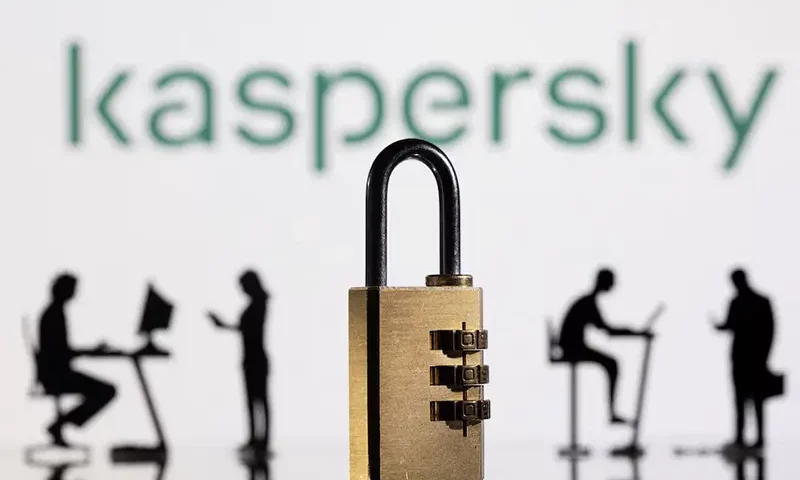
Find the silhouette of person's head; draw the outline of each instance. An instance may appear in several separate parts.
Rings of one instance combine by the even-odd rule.
[[[77,279],[74,275],[67,273],[63,273],[56,277],[52,284],[51,291],[53,300],[59,303],[65,303],[75,296],[77,285]]]
[[[243,291],[251,298],[263,297],[268,296],[268,294],[262,285],[258,275],[254,270],[246,270],[240,277],[239,281]]]
[[[594,290],[595,293],[606,292],[610,291],[614,285],[614,274],[610,269],[604,268],[599,270],[597,274],[596,279]]]
[[[731,274],[731,280],[734,286],[738,292],[744,292],[750,289],[748,281],[747,276],[744,270],[740,269],[735,269]]]

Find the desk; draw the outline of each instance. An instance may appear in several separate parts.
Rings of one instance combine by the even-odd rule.
[[[167,447],[163,430],[152,397],[151,392],[142,368],[142,359],[149,358],[169,358],[170,354],[151,345],[148,345],[132,352],[127,352],[116,350],[98,350],[82,352],[81,357],[98,358],[123,358],[131,360],[147,404],[148,411],[157,436],[158,444],[150,446],[119,445],[112,447],[111,458],[113,463],[147,463],[165,461],[167,456]]]

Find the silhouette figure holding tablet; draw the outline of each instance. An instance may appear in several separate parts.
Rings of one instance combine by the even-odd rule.
[[[748,403],[752,405],[757,421],[757,441],[749,448],[760,449],[765,445],[764,426],[764,401],[768,398],[783,394],[783,376],[771,373],[768,367],[768,361],[773,342],[775,326],[772,307],[769,298],[753,290],[748,281],[746,273],[740,269],[732,271],[731,280],[736,290],[736,294],[730,303],[727,317],[724,323],[715,326],[716,330],[731,332],[733,336],[731,352],[732,373],[735,395],[736,417],[736,437],[729,447],[745,448],[744,431],[746,413],[745,408]]]
[[[269,408],[267,397],[268,360],[264,344],[265,327],[269,294],[263,287],[257,274],[251,269],[242,274],[239,280],[243,292],[248,296],[250,301],[242,313],[238,325],[225,324],[215,313],[209,312],[209,317],[217,328],[239,332],[242,338],[243,356],[243,369],[249,419],[249,428],[250,438],[239,450],[268,452],[269,442]]]
[[[39,324],[39,347],[36,360],[38,376],[42,386],[47,394],[80,394],[83,398],[82,403],[56,419],[47,429],[55,445],[67,446],[62,430],[65,425],[71,424],[77,427],[83,427],[115,398],[116,390],[111,384],[74,370],[71,364],[73,359],[79,356],[96,354],[111,350],[104,344],[89,350],[77,350],[70,347],[68,326],[65,310],[67,303],[75,296],[77,287],[77,278],[71,274],[65,273],[57,276],[52,285],[51,299],[41,316]]]
[[[636,331],[626,328],[616,328],[609,325],[604,321],[597,305],[597,298],[602,293],[608,292],[614,287],[614,273],[608,269],[601,269],[597,274],[596,281],[593,289],[588,293],[578,298],[572,305],[568,311],[563,322],[559,340],[559,344],[564,360],[576,363],[595,363],[601,366],[606,371],[608,378],[608,407],[610,423],[615,424],[623,424],[627,421],[618,415],[615,407],[618,375],[618,363],[614,358],[588,346],[585,341],[585,330],[590,325],[602,330],[613,336],[635,336],[652,337],[650,331]]]

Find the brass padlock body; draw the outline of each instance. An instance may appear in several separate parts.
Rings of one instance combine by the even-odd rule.
[[[373,461],[378,462],[381,480],[479,480],[483,478],[482,464],[483,430],[481,423],[467,426],[465,438],[462,422],[431,421],[430,403],[438,401],[483,400],[483,387],[473,387],[459,391],[446,386],[430,385],[430,367],[444,365],[476,365],[483,365],[483,351],[479,350],[456,356],[432,349],[430,332],[438,330],[482,330],[482,289],[474,287],[369,287],[350,289],[349,296],[350,433],[350,480],[369,480],[369,432],[367,402],[368,355],[367,346],[367,308],[370,300],[380,316],[380,328],[378,333],[379,363],[379,418],[377,456]]]

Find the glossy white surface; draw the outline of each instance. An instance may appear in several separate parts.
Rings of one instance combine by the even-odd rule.
[[[753,461],[746,465],[743,478],[738,476],[736,468],[717,456],[678,459],[672,455],[672,444],[652,445],[648,454],[638,463],[639,477],[635,477],[632,462],[607,458],[604,450],[597,449],[592,457],[577,464],[574,470],[570,462],[558,459],[554,447],[541,444],[510,444],[505,448],[487,452],[486,480],[671,480],[675,479],[698,480],[758,480],[757,465]],[[267,477],[251,476],[250,471],[238,461],[234,452],[223,449],[197,448],[175,448],[160,480],[201,480],[205,479],[246,480],[259,480]],[[337,448],[316,447],[305,451],[295,448],[282,449],[270,465],[270,480],[347,480],[347,456]],[[61,480],[158,480],[158,470],[155,465],[123,466],[110,464],[106,449],[96,448],[90,465],[66,470]],[[789,480],[797,478],[800,471],[795,454],[796,446],[792,444],[780,444],[768,449],[765,457],[764,480]],[[53,478],[48,468],[25,466],[22,451],[7,450],[0,453],[0,478],[19,480],[45,480]]]

